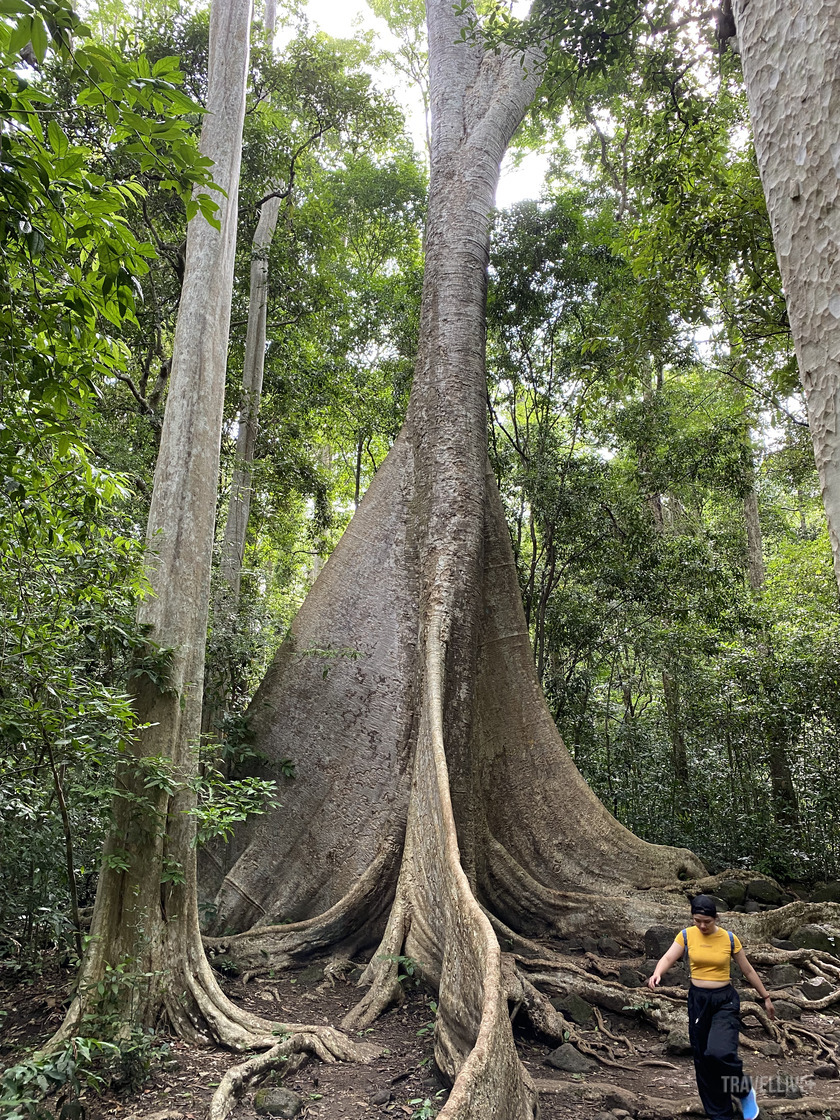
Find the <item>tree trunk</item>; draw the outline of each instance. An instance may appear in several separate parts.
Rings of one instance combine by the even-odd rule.
[[[253,240],[250,275],[250,293],[236,451],[213,608],[213,629],[225,637],[218,645],[218,655],[208,666],[204,687],[202,730],[205,734],[216,732],[236,686],[237,671],[235,654],[226,640],[233,637],[239,612],[242,574],[252,491],[252,480],[266,349],[269,272],[268,260],[282,200],[278,197],[270,199],[263,204]]]
[[[120,1033],[155,1025],[163,1009],[179,1035],[194,1040],[211,1037],[237,1048],[274,1043],[269,1024],[232,1006],[215,983],[200,941],[196,900],[192,779],[196,771],[227,348],[237,224],[237,197],[249,46],[250,0],[214,0],[211,11],[208,111],[202,131],[201,151],[212,161],[220,229],[197,215],[188,227],[186,269],[174,343],[172,371],[148,525],[147,572],[153,591],[137,612],[153,644],[167,652],[157,658],[158,673],[166,660],[166,686],[150,672],[136,678],[133,692],[140,729],[117,773],[113,828],[107,844],[94,911],[89,949],[82,967],[78,992],[51,1047],[71,1036],[87,1018],[107,1030],[109,1015]],[[100,997],[96,986],[105,979],[106,997]]]
[[[235,616],[238,609],[252,487],[252,476],[265,362],[269,282],[269,257],[283,198],[278,195],[263,202],[252,242],[248,315],[235,463],[232,476],[229,503],[221,552],[219,608]],[[267,47],[272,47],[276,26],[276,0],[266,0],[263,16]]]
[[[734,0],[733,6],[755,138],[757,158],[767,203],[807,407],[810,427],[828,523],[836,575],[840,585],[840,409],[837,404],[840,381],[840,185],[836,125],[840,102],[840,19],[834,6],[819,0],[802,0],[794,5],[781,0]]]
[[[684,796],[688,786],[689,778],[687,755],[682,719],[680,695],[678,679],[666,669],[662,670],[662,685],[672,749],[672,761],[675,782]]]
[[[760,522],[758,496],[754,483],[754,468],[752,468],[753,481],[743,501],[747,546],[747,573],[750,586],[753,591],[759,592],[763,590],[766,577],[766,573],[763,555],[763,541]]]
[[[228,512],[221,552],[220,575],[221,588],[220,597],[225,608],[233,614],[237,612],[241,585],[241,576],[250,508],[253,466],[258,427],[259,408],[262,389],[266,347],[269,267],[268,260],[282,199],[273,197],[263,204],[253,240],[250,279],[250,295],[235,464],[232,476]]]
[[[477,38],[460,39],[461,22],[448,0],[430,0],[428,8],[432,96],[432,162],[419,356],[406,425],[305,603],[248,712],[259,749],[270,759],[294,757],[298,778],[282,795],[283,808],[241,828],[230,845],[206,854],[206,886],[217,904],[216,929],[245,931],[209,940],[214,949],[231,952],[249,969],[271,968],[329,946],[342,955],[380,942],[364,978],[370,989],[345,1023],[361,1027],[399,996],[398,957],[410,955],[439,992],[434,1055],[454,1084],[441,1118],[525,1120],[537,1110],[533,1085],[516,1056],[508,1012],[512,970],[505,967],[495,930],[568,933],[585,927],[618,929],[656,913],[662,898],[648,889],[703,872],[692,853],[643,844],[614,820],[583,783],[557,733],[537,683],[507,526],[487,458],[484,320],[490,217],[501,158],[538,85],[537,58],[483,50]],[[314,649],[342,652],[325,678]]]

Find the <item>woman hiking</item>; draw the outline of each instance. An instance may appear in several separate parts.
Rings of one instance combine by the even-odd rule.
[[[730,960],[733,956],[746,979],[759,995],[770,1019],[776,1018],[771,997],[749,961],[737,936],[717,925],[717,908],[714,898],[700,894],[691,901],[692,926],[678,934],[673,944],[661,958],[647,984],[653,991],[666,973],[681,957],[688,955],[690,982],[688,997],[689,1035],[692,1048],[698,1090],[706,1115],[712,1120],[733,1120],[733,1097],[738,1100],[744,1120],[755,1120],[759,1113],[755,1092],[738,1055],[740,997],[730,980]]]

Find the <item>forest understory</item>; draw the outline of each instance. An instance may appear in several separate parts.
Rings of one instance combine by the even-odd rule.
[[[518,1056],[538,1090],[541,1120],[636,1118],[654,1120],[678,1116],[702,1116],[684,1024],[686,990],[685,965],[678,964],[655,995],[643,983],[671,932],[657,926],[646,934],[644,947],[607,938],[539,941],[543,958],[523,959],[522,954],[506,954],[509,965],[536,987],[510,1010]],[[449,1092],[433,1058],[436,997],[405,958],[401,967],[402,1001],[356,1035],[375,1050],[369,1063],[324,1062],[306,1056],[291,1070],[280,1065],[247,1086],[228,1115],[238,1120],[264,1115],[336,1120],[357,1116],[431,1120],[445,1104]],[[750,949],[750,956],[777,1003],[778,1021],[771,1025],[747,988],[737,981],[742,999],[742,1058],[757,1088],[764,1116],[840,1118],[840,959],[819,950],[798,948],[779,940]],[[222,1079],[244,1057],[158,1035],[143,1055],[146,1070],[128,1068],[103,1092],[83,1091],[76,1102],[65,1093],[46,1101],[50,1112],[64,1120],[205,1120]],[[265,976],[230,975],[219,977],[227,995],[240,1006],[273,1022],[306,1022],[313,1027],[339,1023],[359,1000],[358,980],[366,962],[359,958],[337,972],[335,958],[327,958]],[[0,1007],[6,1010],[0,1060],[6,1066],[41,1044],[62,1021],[74,976],[54,958],[40,972],[0,972]],[[545,991],[556,990],[551,1002],[534,1006],[538,985]],[[566,980],[550,981],[551,968]]]

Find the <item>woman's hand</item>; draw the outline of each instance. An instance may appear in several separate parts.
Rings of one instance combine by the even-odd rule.
[[[661,975],[656,971],[647,979],[647,986],[652,990],[654,990],[661,980]]]
[[[768,994],[763,1001],[765,1010],[769,1018],[772,1020],[776,1020],[776,1015],[771,996]]]

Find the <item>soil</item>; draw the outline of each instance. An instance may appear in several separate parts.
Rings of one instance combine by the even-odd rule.
[[[426,1120],[442,1107],[448,1092],[435,1067],[432,1052],[435,996],[408,976],[404,979],[405,1003],[385,1013],[363,1036],[381,1048],[381,1056],[370,1065],[326,1064],[311,1059],[286,1082],[273,1073],[264,1084],[286,1084],[305,1099],[300,1120],[347,1120],[354,1117]],[[629,1068],[616,1069],[603,1065],[586,1076],[561,1073],[544,1064],[554,1047],[515,1024],[520,1057],[540,1088],[541,1120],[584,1120],[637,1114],[621,1090],[675,1102],[692,1099],[700,1116],[690,1057],[665,1054],[663,1037],[629,1012],[602,1015],[606,1029],[629,1040],[634,1050],[620,1060]],[[82,1093],[87,1120],[126,1120],[166,1113],[166,1120],[203,1120],[215,1086],[229,1067],[240,1060],[226,1051],[192,1048],[175,1039],[156,1038],[148,1076],[140,1087]],[[238,977],[222,981],[230,998],[269,1019],[336,1025],[359,997],[352,977],[325,985],[322,966],[244,982]],[[73,976],[56,966],[36,974],[0,973],[0,1008],[6,1012],[0,1042],[0,1067],[20,1061],[60,1024]],[[772,1058],[741,1048],[745,1066],[759,1088],[765,1115],[772,1115],[776,1102],[770,1095],[775,1087],[793,1081],[812,1099],[818,1097],[830,1105],[818,1113],[826,1120],[840,1120],[840,1079],[815,1079],[812,1072],[821,1061],[812,1049]],[[827,1033],[840,1030],[840,1014],[803,1015],[800,1025]],[[256,1120],[252,1089],[239,1104],[230,1120]],[[750,1029],[747,1036],[766,1039],[759,1029]],[[62,1099],[47,1101],[55,1111]]]

